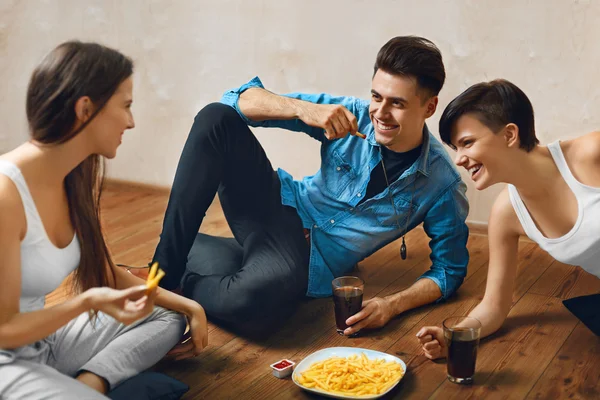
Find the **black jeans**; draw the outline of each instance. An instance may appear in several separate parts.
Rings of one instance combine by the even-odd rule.
[[[245,123],[233,108],[214,102],[201,110],[195,118],[178,165],[165,216],[160,241],[153,257],[167,273],[160,285],[167,289],[175,289],[182,281],[184,294],[201,304],[209,317],[235,325],[239,323],[268,324],[290,314],[306,293],[308,281],[309,247],[304,237],[302,223],[295,209],[282,205],[280,191],[281,183],[262,147]],[[205,215],[217,191],[227,221],[236,239],[214,237],[197,233]]]

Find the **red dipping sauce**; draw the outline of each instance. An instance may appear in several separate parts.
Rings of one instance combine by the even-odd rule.
[[[293,364],[285,360],[283,360],[278,363],[272,366],[277,369],[283,369],[287,367],[292,365]]]

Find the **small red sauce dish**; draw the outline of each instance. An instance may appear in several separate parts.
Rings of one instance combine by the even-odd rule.
[[[296,362],[287,359],[283,359],[279,361],[270,365],[273,371],[273,375],[278,378],[284,378],[291,375]]]

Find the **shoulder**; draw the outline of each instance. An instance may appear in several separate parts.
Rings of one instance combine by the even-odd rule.
[[[600,131],[595,131],[585,135],[572,139],[561,142],[561,147],[568,161],[574,161],[588,165],[592,164],[592,165],[596,166],[600,165]]]
[[[13,181],[7,176],[0,173],[0,225],[8,226],[12,230],[14,230],[16,226],[19,232],[24,231],[25,227],[24,223],[25,221],[24,207],[18,190]]]
[[[456,181],[460,180],[460,174],[450,155],[444,146],[436,137],[429,133],[429,147],[428,162],[429,172],[431,177],[439,177],[444,181],[449,182],[448,176],[455,179],[450,180],[450,183],[456,183]]]
[[[0,206],[9,206],[14,203],[20,203],[20,195],[13,181],[9,177],[2,173],[0,173]],[[0,207],[0,212],[2,212],[2,207]]]
[[[508,186],[506,186],[495,200],[490,214],[488,227],[489,235],[494,236],[508,237],[513,236],[517,237],[525,234],[512,204],[510,197]]]
[[[331,104],[339,104],[345,107],[354,114],[358,118],[366,116],[368,117],[368,113],[369,107],[370,102],[364,99],[352,96],[336,96],[324,94],[320,96],[326,96],[327,102]]]
[[[368,111],[370,105],[370,101],[365,99],[353,97],[350,98],[353,99],[355,105],[358,110],[366,110]]]

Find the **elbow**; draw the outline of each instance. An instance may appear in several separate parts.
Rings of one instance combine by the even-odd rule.
[[[482,323],[481,337],[485,337],[494,333],[500,329],[504,323],[510,311],[510,303],[506,304],[484,298],[481,303],[476,308],[472,316],[478,319]]]
[[[263,95],[267,93],[266,89],[259,87],[250,87],[245,90],[238,95],[237,102],[237,106],[240,112],[246,114],[246,112],[251,112],[259,100],[265,96]]]
[[[10,331],[7,326],[7,324],[0,324],[0,349],[11,350],[20,346],[21,345],[15,342],[15,335],[10,333]]]

